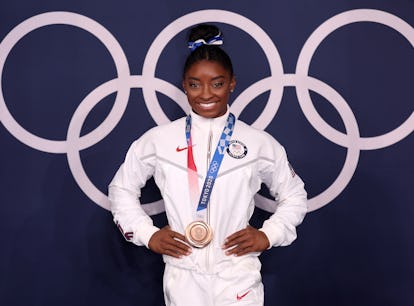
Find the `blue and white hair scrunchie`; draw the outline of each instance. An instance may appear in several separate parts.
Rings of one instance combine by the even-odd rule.
[[[192,52],[196,50],[199,47],[203,45],[221,45],[223,44],[223,40],[221,36],[221,32],[219,32],[219,34],[213,37],[206,42],[204,39],[199,39],[193,42],[188,42],[188,47]]]

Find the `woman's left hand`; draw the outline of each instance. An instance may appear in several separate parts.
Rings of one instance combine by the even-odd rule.
[[[238,231],[226,238],[223,248],[226,250],[226,255],[230,255],[241,256],[251,252],[261,252],[270,247],[270,243],[265,233],[256,229],[249,225],[245,229]]]

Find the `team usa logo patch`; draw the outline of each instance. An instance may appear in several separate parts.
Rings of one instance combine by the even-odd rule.
[[[238,159],[244,158],[247,154],[248,151],[246,145],[241,142],[242,141],[235,140],[231,140],[227,148],[227,153],[232,157]]]
[[[118,228],[121,232],[126,240],[129,241],[133,238],[133,232],[124,232],[123,228],[122,228],[118,222],[116,222],[116,224]]]

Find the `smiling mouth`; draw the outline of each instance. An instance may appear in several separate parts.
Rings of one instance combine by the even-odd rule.
[[[202,108],[208,109],[214,107],[217,102],[211,102],[209,103],[198,103],[198,105]]]

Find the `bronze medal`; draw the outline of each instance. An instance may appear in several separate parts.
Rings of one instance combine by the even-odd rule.
[[[197,248],[202,248],[209,244],[212,239],[212,232],[211,228],[206,222],[202,221],[194,221],[189,224],[186,229],[185,234],[186,239],[189,244]]]

